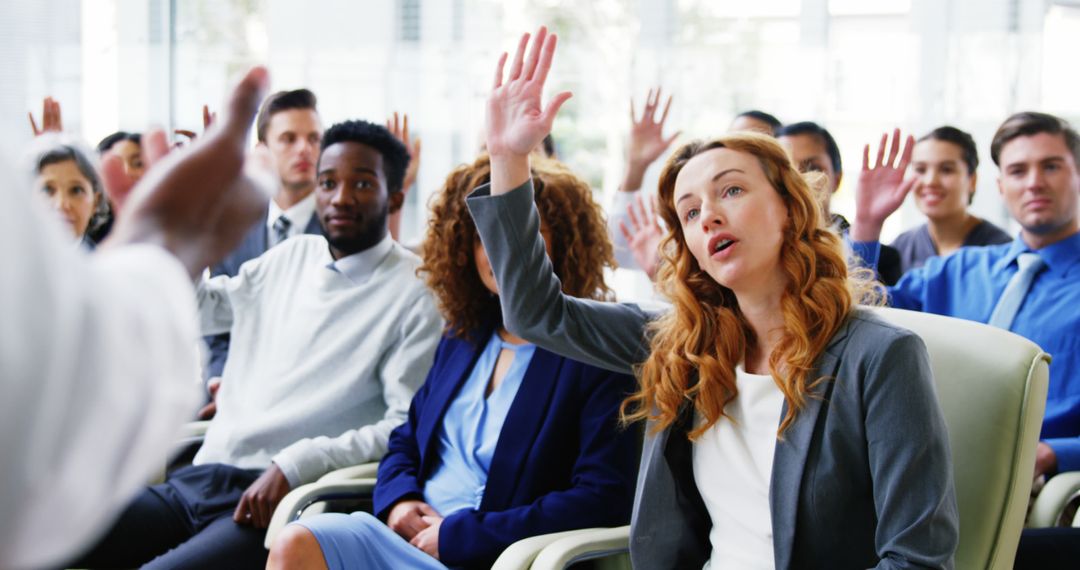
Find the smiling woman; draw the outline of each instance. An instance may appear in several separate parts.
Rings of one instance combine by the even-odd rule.
[[[1012,238],[999,227],[968,212],[976,187],[976,171],[979,161],[976,144],[970,134],[950,126],[942,126],[920,138],[913,151],[911,174],[916,180],[913,193],[917,207],[928,218],[928,223],[902,233],[891,245],[900,252],[902,273],[921,266],[931,257],[948,255],[965,246],[991,245],[1010,242]]]
[[[630,553],[635,568],[728,568],[951,568],[958,539],[958,518],[945,425],[933,389],[926,348],[915,334],[885,323],[855,306],[870,288],[863,272],[848,273],[839,237],[825,226],[820,201],[776,140],[752,133],[686,144],[670,157],[660,177],[659,211],[667,226],[657,284],[674,304],[667,313],[648,312],[637,305],[578,300],[561,293],[540,239],[527,153],[546,135],[567,92],[541,106],[541,95],[556,43],[542,27],[526,60],[527,35],[523,38],[505,79],[503,55],[488,103],[487,138],[492,168],[490,190],[479,188],[468,203],[498,283],[507,330],[554,352],[617,371],[636,372],[641,388],[623,404],[624,420],[648,422],[631,532]]]

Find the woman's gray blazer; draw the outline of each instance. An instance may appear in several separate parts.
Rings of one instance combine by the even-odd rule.
[[[815,378],[825,377],[775,448],[770,494],[775,563],[777,570],[813,568],[952,568],[958,537],[958,516],[946,426],[936,399],[925,345],[914,333],[885,323],[865,311],[856,309],[817,361]],[[564,296],[544,250],[530,182],[502,196],[490,196],[486,185],[475,190],[467,202],[500,287],[505,324],[511,332],[558,354],[620,372],[629,372],[647,357],[646,325],[658,315],[633,304],[602,303]],[[634,568],[701,568],[709,558],[711,520],[698,491],[692,468],[692,444],[685,435],[693,422],[693,408],[687,404],[672,427],[646,436],[635,497],[630,546]]]

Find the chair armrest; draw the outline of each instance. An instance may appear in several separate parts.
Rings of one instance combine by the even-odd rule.
[[[210,420],[204,420],[202,421],[194,421],[184,424],[181,433],[181,438],[185,439],[194,438],[203,439],[210,425]]]
[[[629,533],[629,526],[614,528],[596,528],[575,530],[534,536],[517,541],[504,550],[493,566],[491,570],[514,570],[548,568],[561,570],[573,560],[581,560],[628,551]]]
[[[567,531],[533,536],[516,541],[504,550],[490,570],[517,570],[528,569],[533,561],[546,546],[560,539],[583,532],[582,530]]]
[[[372,479],[376,478],[379,462],[372,462],[353,466],[335,470],[328,473],[319,478],[317,482],[340,482],[359,479]]]
[[[532,563],[531,570],[561,570],[574,563],[586,560],[602,558],[629,552],[629,542],[630,526],[612,528],[594,528],[575,532],[550,543],[542,550]]]
[[[1030,528],[1038,528],[1059,526],[1059,521],[1068,502],[1080,493],[1080,471],[1060,473],[1049,479],[1035,500],[1026,525]]]
[[[264,546],[269,549],[277,535],[285,525],[299,519],[305,510],[312,505],[319,502],[334,500],[361,498],[372,495],[375,484],[375,479],[357,479],[357,480],[333,482],[317,482],[299,486],[285,496],[276,508],[272,517],[264,542]]]

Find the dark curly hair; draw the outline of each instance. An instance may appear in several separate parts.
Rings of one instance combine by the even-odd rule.
[[[388,193],[395,193],[401,191],[405,173],[410,159],[407,149],[392,133],[383,126],[361,120],[349,120],[334,125],[327,129],[321,138],[320,153],[331,145],[342,142],[353,142],[366,145],[378,151],[383,156],[383,169],[386,179]]]
[[[441,191],[432,197],[430,217],[423,247],[423,262],[418,271],[435,295],[450,335],[481,343],[474,335],[501,325],[501,308],[497,296],[490,293],[481,280],[476,268],[474,248],[479,239],[474,223],[467,209],[465,199],[473,189],[490,181],[490,163],[487,155],[481,155],[474,163],[457,167],[447,178]],[[559,162],[534,159],[532,169],[535,198],[542,224],[553,241],[550,245],[552,263],[566,294],[580,298],[611,299],[612,295],[604,280],[604,267],[614,267],[613,250],[602,211],[593,199],[590,187]]]

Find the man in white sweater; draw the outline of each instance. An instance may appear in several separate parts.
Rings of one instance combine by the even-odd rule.
[[[193,465],[173,472],[165,483],[145,489],[96,549],[76,566],[140,566],[155,568],[265,567],[263,536],[275,506],[290,489],[335,469],[382,458],[390,431],[404,420],[413,395],[425,378],[441,333],[442,320],[427,289],[415,274],[420,259],[389,238],[386,216],[402,206],[401,188],[408,156],[404,147],[384,127],[357,120],[332,126],[324,135],[317,169],[316,210],[326,236],[298,236],[244,264],[236,277],[218,276],[200,283],[197,295],[203,335],[230,331],[233,340],[217,401],[218,410]]]

